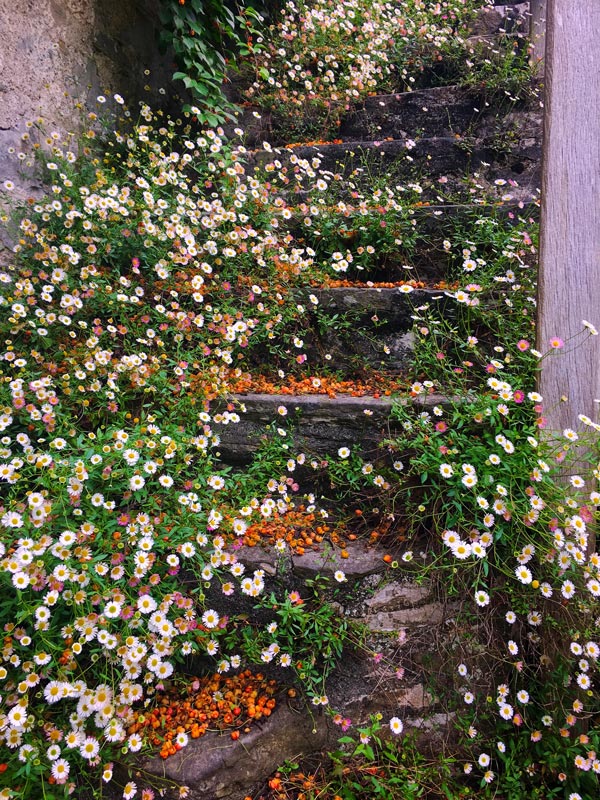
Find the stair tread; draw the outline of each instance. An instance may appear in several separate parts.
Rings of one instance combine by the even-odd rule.
[[[237,400],[245,406],[247,412],[253,408],[275,409],[279,406],[291,406],[303,408],[307,410],[323,408],[358,409],[362,410],[366,403],[371,408],[383,411],[389,410],[395,403],[431,406],[455,402],[457,398],[450,398],[441,394],[418,395],[414,397],[409,395],[383,396],[378,397],[367,394],[356,396],[349,394],[339,393],[334,397],[324,394],[274,394],[249,392],[232,394],[231,399]]]
[[[457,84],[447,84],[449,85],[434,86],[410,90],[400,90],[370,94],[360,100],[350,108],[342,119],[341,127],[345,120],[364,108],[378,108],[381,103],[416,105],[420,103],[439,103],[442,99],[446,108],[449,103],[458,105],[476,101],[485,102],[482,91],[472,86]],[[248,120],[251,134],[256,130],[266,130],[270,123],[270,111],[257,105],[248,104],[243,107],[242,113],[238,115],[238,121],[244,121],[250,116],[253,120]],[[262,126],[258,124],[261,120],[267,123]],[[493,113],[491,105],[489,113]]]
[[[254,156],[265,153],[271,156],[290,154],[298,154],[304,151],[326,152],[331,150],[348,151],[353,147],[375,149],[397,149],[401,146],[406,149],[406,143],[411,137],[407,136],[400,138],[385,137],[381,138],[367,138],[348,140],[336,140],[320,142],[300,142],[268,148],[257,148],[247,151],[249,155]],[[464,138],[459,135],[444,135],[442,136],[430,136],[418,138],[410,149],[409,153],[417,147],[427,144],[436,147],[456,146]]]

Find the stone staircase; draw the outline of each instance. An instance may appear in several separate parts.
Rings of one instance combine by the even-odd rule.
[[[246,173],[269,174],[286,207],[295,239],[324,260],[330,259],[336,244],[343,253],[374,234],[361,232],[360,202],[394,192],[403,221],[403,230],[414,232],[409,248],[403,242],[382,256],[376,245],[369,263],[360,270],[351,267],[338,277],[350,285],[298,285],[290,291],[299,309],[297,321],[307,359],[305,373],[297,365],[273,383],[273,392],[253,391],[256,375],[272,366],[251,355],[241,370],[252,376],[247,389],[233,393],[220,405],[240,413],[239,423],[218,425],[220,458],[237,469],[248,463],[269,426],[282,420],[293,421],[295,450],[326,459],[345,446],[359,445],[364,453],[381,454],[381,441],[393,431],[395,402],[425,410],[449,401],[442,393],[411,394],[410,383],[419,378],[419,358],[413,333],[415,308],[435,305],[450,321],[458,308],[443,240],[459,224],[466,231],[487,215],[508,222],[520,214],[535,216],[541,152],[541,111],[538,101],[493,102],[480,87],[444,86],[370,97],[349,111],[340,122],[338,139],[330,143],[284,143],[278,136],[268,111],[248,108],[239,124],[247,133]],[[284,568],[272,554],[244,547],[239,559],[274,576],[281,569],[298,584],[341,568],[354,583],[356,600],[340,607],[340,613],[367,625],[371,648],[393,658],[398,655],[397,635],[405,630],[414,641],[403,682],[376,669],[369,659],[348,656],[328,688],[331,705],[356,721],[365,720],[372,711],[395,714],[425,733],[429,748],[444,735],[448,719],[425,689],[425,658],[437,636],[454,636],[451,607],[433,585],[416,585],[408,569],[390,573],[382,550],[362,543],[350,544],[344,559],[338,546],[286,556]],[[210,734],[164,762],[156,758],[145,765],[150,772],[190,786],[190,799],[260,797],[267,775],[286,759],[335,746],[339,731],[322,713],[309,714],[301,704],[283,702],[271,719],[238,741]],[[303,226],[306,181],[297,178],[299,162],[308,162],[328,182],[329,200],[352,210],[340,219],[340,229],[323,243],[314,226]],[[508,24],[512,36],[527,36],[527,3],[503,3],[481,15],[472,35],[491,43]],[[356,392],[302,393],[294,389],[303,378],[318,383],[322,369],[351,385],[362,379],[367,389]],[[381,374],[389,382],[377,391],[366,377]],[[336,319],[347,319],[346,330],[337,328]],[[279,146],[263,147],[265,138]],[[404,191],[409,184],[417,185],[419,190]]]
[[[339,273],[342,287],[333,282],[296,288],[294,296],[303,309],[305,342],[310,374],[324,368],[352,380],[368,369],[399,377],[419,374],[412,333],[414,308],[435,306],[451,319],[457,305],[453,297],[448,256],[442,242],[457,224],[467,231],[486,215],[509,224],[520,215],[536,215],[541,157],[542,107],[536,97],[510,102],[505,98],[489,98],[482,87],[443,86],[367,98],[343,116],[336,141],[262,147],[263,137],[279,141],[268,111],[247,108],[241,122],[247,133],[247,170],[258,175],[270,174],[296,224],[290,226],[299,242],[328,257],[336,244],[342,253],[374,239],[372,227],[365,231],[359,213],[340,215],[340,235],[335,240],[312,227],[302,229],[302,217],[306,210],[306,172],[296,165],[311,165],[326,181],[335,201],[354,210],[360,201],[393,192],[401,223],[398,250],[381,252],[376,245],[367,265]],[[276,409],[283,405],[295,416],[298,446],[324,454],[350,442],[362,442],[370,450],[381,435],[392,404],[385,392],[361,392],[361,397],[310,395],[293,392],[281,377],[282,394],[245,391],[230,398],[244,409],[241,425],[221,427],[221,452],[224,460],[238,463],[249,458],[261,426],[276,417]],[[493,40],[509,23],[519,38],[527,36],[527,3],[506,3],[482,13],[476,25],[477,35]],[[323,325],[323,317],[341,318],[350,318],[350,332]],[[438,404],[444,399],[434,396],[417,399],[425,407]],[[322,318],[318,324],[309,297],[313,298]],[[394,394],[405,394],[406,384],[395,387]],[[408,395],[399,402],[413,402]]]

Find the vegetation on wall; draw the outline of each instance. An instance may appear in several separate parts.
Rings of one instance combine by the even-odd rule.
[[[256,34],[255,25],[262,21],[261,15],[254,7],[224,0],[162,0],[160,7],[161,31],[161,42],[172,49],[178,68],[172,78],[183,82],[198,110],[195,114],[201,123],[214,127],[233,117],[236,107],[227,97],[224,90],[224,84],[227,74],[235,70],[240,59],[254,52],[256,48],[252,40]]]

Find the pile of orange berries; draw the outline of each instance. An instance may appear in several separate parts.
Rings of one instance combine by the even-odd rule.
[[[229,384],[230,391],[238,394],[257,393],[287,395],[326,395],[333,398],[340,394],[346,394],[357,397],[371,395],[375,397],[388,396],[395,392],[407,390],[408,386],[405,380],[398,376],[392,376],[376,373],[364,379],[350,380],[340,380],[330,376],[297,378],[290,376],[286,376],[284,385],[266,376],[254,374],[245,373],[238,377],[234,377]]]
[[[276,705],[275,694],[278,688],[276,681],[268,679],[261,673],[254,674],[247,670],[230,677],[216,674],[193,681],[184,688],[177,686],[157,696],[157,701],[153,710],[142,712],[128,729],[128,734],[137,733],[146,737],[149,743],[160,748],[160,756],[166,759],[182,748],[176,740],[179,734],[185,733],[193,739],[201,737],[208,731],[229,729],[232,740],[238,739],[241,732],[249,732],[251,722],[270,716]]]
[[[343,139],[323,140],[319,139],[303,142],[297,142],[286,144],[285,147],[287,149],[293,149],[301,147],[316,146],[322,145],[337,144],[343,144]]]
[[[400,280],[396,281],[363,281],[347,279],[336,279],[327,277],[322,284],[325,288],[347,288],[351,287],[370,288],[395,288],[403,286],[409,286],[415,289],[419,289],[426,288],[426,283],[422,281],[411,280],[407,281]],[[311,285],[316,286],[316,282]]]
[[[260,520],[250,526],[245,533],[244,544],[248,546],[255,546],[262,543],[274,544],[279,540],[285,541],[293,551],[300,555],[304,554],[307,549],[319,550],[319,546],[325,537],[333,544],[343,545],[342,534],[339,527],[323,523],[322,519],[315,514],[306,512],[301,505],[297,510],[289,511],[284,515],[274,514],[271,518]]]
[[[432,285],[422,281],[412,280],[406,281],[402,280],[394,281],[362,281],[356,280],[327,278],[324,282],[317,284],[316,282],[311,285],[315,286],[319,285],[328,288],[348,288],[352,287],[367,288],[398,288],[404,286],[410,286],[414,289],[420,289],[429,288],[437,290],[448,290],[458,288],[458,282],[450,283],[443,281],[436,282]]]

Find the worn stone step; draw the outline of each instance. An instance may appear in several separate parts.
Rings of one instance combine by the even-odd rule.
[[[461,135],[489,118],[497,119],[499,113],[497,107],[492,111],[483,92],[456,86],[447,86],[408,92],[371,96],[347,114],[341,121],[338,137],[345,141],[384,138],[404,139],[416,137],[432,137]]]
[[[144,772],[154,777],[156,785],[163,785],[169,799],[180,796],[176,789],[170,787],[181,785],[188,788],[187,800],[242,800],[287,760],[296,757],[298,753],[309,754],[335,744],[336,729],[324,714],[311,715],[301,702],[291,704],[282,696],[271,717],[242,735],[237,741],[232,741],[228,733],[210,733],[189,743],[184,749],[164,760],[157,756],[145,759],[142,766]]]
[[[432,583],[416,583],[409,567],[402,565],[392,573],[383,556],[390,548],[368,547],[358,541],[349,543],[346,560],[335,548],[301,555],[276,555],[272,549],[263,551],[256,547],[241,547],[236,552],[237,559],[251,569],[259,568],[273,576],[280,570],[293,575],[294,585],[302,597],[311,594],[309,587],[317,576],[332,578],[335,571],[343,570],[351,590],[334,603],[335,613],[347,620],[361,623],[361,647],[347,647],[334,674],[330,676],[324,688],[330,708],[350,719],[355,727],[368,723],[371,714],[380,713],[386,722],[390,717],[400,715],[407,730],[413,730],[423,745],[434,746],[431,730],[444,730],[450,719],[441,713],[432,694],[427,689],[430,671],[438,666],[424,667],[430,634],[424,639],[424,630],[435,636],[447,635],[455,609],[454,604],[441,602]],[[241,800],[249,795],[258,797],[268,777],[286,760],[336,748],[340,732],[327,710],[309,705],[299,694],[290,698],[285,689],[293,680],[292,674],[278,669],[277,681],[288,681],[276,695],[276,706],[270,716],[241,730],[238,739],[232,739],[228,731],[210,732],[198,739],[190,739],[186,747],[163,761],[157,754],[146,756],[140,764],[143,774],[154,776],[157,788],[164,786],[165,798],[176,800],[180,784],[188,788],[187,800]],[[399,662],[398,637],[411,649]],[[261,665],[261,673],[270,674],[271,666]],[[402,675],[394,669],[402,663]]]
[[[501,125],[507,114],[526,111],[526,103],[513,104],[505,97],[505,102],[497,101],[491,104],[483,88],[455,85],[447,85],[408,91],[402,91],[372,95],[353,106],[343,115],[335,138],[347,141],[361,141],[371,139],[453,136],[475,128],[487,120],[495,120],[497,125]],[[273,145],[282,146],[288,143],[279,138],[270,112],[256,107],[243,108],[237,123],[245,132],[246,146],[258,148],[266,140]],[[225,128],[232,135],[234,125]]]
[[[386,288],[348,287],[346,288],[316,289],[312,292],[319,302],[319,309],[327,315],[349,315],[349,328],[345,329],[340,326],[323,326],[318,334],[318,350],[313,346],[309,355],[309,361],[313,367],[320,361],[319,354],[326,350],[330,369],[345,370],[358,361],[368,366],[393,371],[405,371],[414,359],[414,337],[412,333],[413,322],[412,317],[415,307],[427,304],[434,305],[444,313],[454,305],[447,295],[441,290],[416,289],[405,292],[412,287]]]
[[[349,141],[318,145],[303,145],[292,148],[277,148],[276,152],[261,150],[253,151],[249,157],[249,165],[261,168],[273,165],[276,171],[287,167],[288,171],[293,172],[293,157],[310,162],[319,161],[319,172],[338,174],[346,178],[364,173],[370,178],[386,175],[390,181],[409,180],[418,173],[430,175],[463,174],[486,165],[505,166],[515,179],[525,171],[524,162],[538,161],[541,156],[541,132],[533,132],[529,127],[516,130],[514,142],[507,138],[502,139],[499,131],[497,139],[486,132],[485,136],[475,139],[457,136],[440,136],[415,140],[405,139]]]
[[[326,395],[245,394],[232,396],[229,400],[240,407],[240,422],[233,424],[214,424],[214,430],[220,437],[219,451],[221,459],[228,463],[236,464],[249,462],[271,422],[293,423],[296,450],[323,455],[337,453],[340,447],[351,447],[357,443],[364,452],[376,453],[380,450],[379,445],[383,434],[388,431],[392,422],[390,416],[394,402],[414,405],[425,409],[447,404],[448,398],[436,394],[414,397],[405,396],[395,400],[389,397],[338,395],[333,398]]]
[[[405,140],[349,142],[304,146],[273,151],[255,151],[249,155],[247,168],[261,176],[270,175],[275,185],[280,185],[288,202],[300,201],[321,176],[330,183],[330,189],[323,192],[324,199],[331,195],[332,199],[348,201],[357,193],[369,193],[384,186],[418,186],[423,202],[435,202],[450,196],[466,200],[473,195],[481,199],[502,197],[497,187],[497,180],[509,184],[510,196],[518,201],[526,200],[534,194],[540,184],[541,134],[529,136],[529,131],[523,130],[521,140],[513,142],[507,134],[484,141],[447,137],[423,139],[417,141]],[[314,178],[294,168],[298,160],[315,165]]]
[[[351,263],[345,272],[336,273],[325,269],[331,281],[338,279],[362,283],[394,283],[414,281],[433,286],[449,279],[449,254],[444,245],[445,239],[451,239],[458,225],[467,230],[481,219],[493,216],[504,226],[517,224],[520,218],[537,219],[539,212],[539,193],[520,187],[504,186],[495,187],[501,191],[507,189],[516,194],[515,199],[497,204],[431,204],[407,206],[398,214],[399,235],[405,238],[405,244],[395,247],[392,251],[376,248],[367,265],[361,270]],[[290,203],[291,218],[288,222],[288,229],[300,246],[309,246],[315,250],[317,263],[329,264],[333,252],[371,244],[369,230],[362,215],[347,203],[345,212],[339,212],[339,227],[332,231],[330,224],[323,234],[320,229],[318,218],[309,226],[304,225],[305,207]]]
[[[427,303],[442,301],[446,296],[444,290],[430,289],[414,289],[409,286],[389,288],[366,287],[342,287],[314,289],[312,292],[319,302],[319,307],[333,313],[339,313],[345,311],[353,311],[359,314],[367,325],[369,321],[376,324],[377,320],[372,319],[373,314],[386,319],[393,328],[407,329],[412,325],[411,315],[415,306]]]
[[[453,204],[458,210],[476,206],[488,210],[505,206],[514,209],[523,207],[533,203],[539,203],[541,170],[539,162],[529,159],[526,163],[516,161],[513,169],[496,165],[494,170],[486,169],[486,174],[476,173],[444,176],[442,184],[440,176],[413,181],[421,186],[420,207],[441,209]],[[370,177],[363,174],[359,182],[352,179],[334,182],[335,196],[325,195],[326,203],[343,201],[349,204],[356,196],[367,197],[382,186],[382,177],[378,174]],[[314,191],[304,187],[306,182],[294,178],[287,167],[277,177],[278,184],[274,192],[291,208],[302,203],[313,203]],[[389,187],[407,186],[408,180],[399,181],[393,173],[388,182]],[[498,180],[504,181],[503,188],[499,188]]]
[[[430,168],[442,172],[466,169],[468,161],[466,151],[458,146],[457,140],[452,137],[435,137],[421,140],[413,146],[407,139],[387,140],[360,140],[326,143],[314,145],[296,145],[292,147],[278,148],[274,151],[261,149],[253,151],[249,159],[250,166],[263,167],[274,165],[278,169],[278,162],[292,172],[295,159],[319,164],[318,171],[348,177],[358,169],[374,168],[378,173],[389,172],[392,164],[396,167],[395,173],[399,174],[398,167],[402,164],[404,169],[399,171],[407,174],[410,163],[406,157],[419,163],[426,160],[430,162]]]

